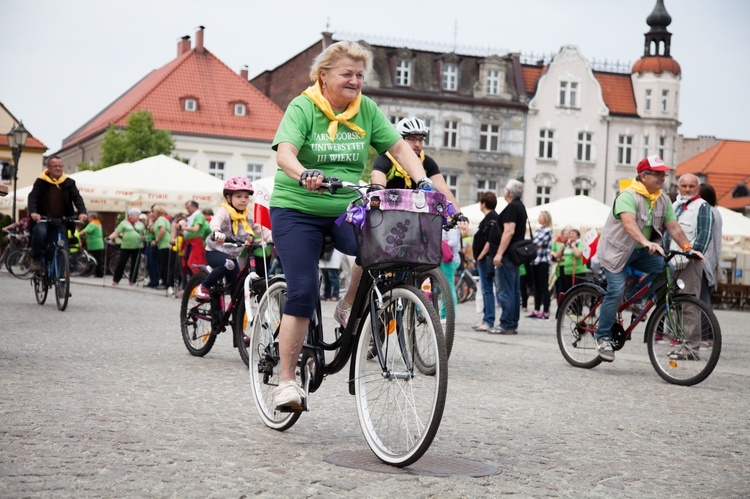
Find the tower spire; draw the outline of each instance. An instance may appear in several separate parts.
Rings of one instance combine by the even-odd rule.
[[[671,57],[670,54],[671,34],[667,29],[672,20],[665,7],[663,0],[657,0],[654,8],[652,12],[648,17],[646,21],[651,28],[649,32],[645,34],[644,57],[655,56]]]

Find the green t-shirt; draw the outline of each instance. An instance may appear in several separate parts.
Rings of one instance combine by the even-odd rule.
[[[637,204],[633,195],[629,193],[631,195],[618,195],[614,203],[613,212],[616,219],[620,220],[620,214],[624,212],[636,214]],[[643,236],[650,241],[653,230],[652,219],[653,221],[653,206],[649,206],[646,223],[642,230]],[[665,222],[676,221],[676,217],[672,203],[666,202],[667,207],[664,220]],[[637,249],[644,248],[639,242],[636,246]],[[624,194],[629,191],[623,191]]]
[[[575,266],[575,274],[578,275],[588,272],[587,266],[583,264],[583,257],[575,258],[572,247],[565,247],[563,250],[561,266],[562,266],[564,275],[573,275],[574,264]],[[578,242],[576,246],[579,250],[583,251],[584,247],[583,242]]]
[[[155,221],[153,226],[152,233],[153,240],[155,240],[159,233],[161,227],[165,227],[165,231],[162,239],[157,242],[157,248],[161,250],[164,249],[168,249],[170,245],[170,237],[171,223],[165,217],[161,216]]]
[[[88,250],[95,251],[104,249],[104,245],[103,234],[102,229],[100,224],[90,223],[81,231],[86,234],[86,242]]]
[[[195,217],[189,227],[193,227],[197,225],[201,225],[201,229],[196,232],[184,231],[184,239],[203,238],[205,234],[208,224],[202,212],[197,212]]]
[[[365,168],[370,146],[374,148],[378,154],[382,154],[400,139],[400,135],[372,100],[362,95],[359,113],[350,121],[366,131],[364,138],[344,124],[339,124],[335,140],[331,141],[327,131],[330,121],[307,96],[300,95],[289,104],[272,144],[275,151],[281,142],[292,143],[298,150],[297,158],[305,168],[322,170],[327,177],[332,176],[355,184],[360,180]],[[346,190],[341,190],[335,196],[327,192],[320,195],[316,192],[311,192],[299,186],[297,181],[292,179],[280,169],[276,172],[274,188],[270,202],[270,207],[293,208],[304,213],[331,217],[340,215],[345,211],[350,201],[356,198],[357,194]]]
[[[134,227],[126,218],[117,226],[116,230],[121,236],[121,249],[137,249],[141,247],[142,243],[141,235],[143,232],[143,224],[140,222],[136,222]]]

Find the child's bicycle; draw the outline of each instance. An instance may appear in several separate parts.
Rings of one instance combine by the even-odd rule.
[[[205,356],[214,345],[217,335],[225,331],[229,325],[233,332],[233,346],[237,348],[244,363],[248,365],[249,357],[248,350],[249,336],[260,299],[267,287],[267,281],[256,273],[256,261],[251,251],[262,246],[256,242],[247,247],[248,257],[237,278],[232,282],[226,284],[221,280],[209,290],[209,301],[197,299],[195,295],[198,287],[205,279],[211,270],[206,266],[199,266],[199,271],[190,277],[183,294],[180,312],[180,322],[183,340],[190,354],[197,356]],[[238,247],[244,245],[244,241],[227,235],[224,244]]]
[[[698,257],[692,254],[674,251],[666,251],[664,271],[618,307],[616,322],[612,330],[614,350],[620,350],[629,339],[635,327],[644,320],[650,311],[654,310],[647,322],[644,334],[650,360],[657,373],[669,383],[687,386],[699,383],[707,378],[716,366],[720,356],[722,339],[719,323],[711,308],[692,295],[681,293],[684,284],[679,278],[675,279],[673,271],[668,263],[675,255],[683,255],[693,259]],[[606,290],[606,282],[603,276],[574,286],[564,294],[557,312],[557,341],[562,354],[571,365],[584,368],[593,368],[603,361],[598,355],[595,338],[599,317],[599,310]],[[622,313],[642,299],[649,299],[644,308],[637,313],[633,313],[629,325],[625,327]]]
[[[58,310],[62,311],[66,309],[70,295],[70,269],[69,254],[65,244],[64,234],[67,232],[66,223],[80,223],[77,217],[66,217],[58,219],[44,216],[36,223],[45,223],[50,224],[47,231],[48,241],[43,250],[41,261],[41,269],[33,274],[30,281],[33,286],[36,300],[39,305],[43,305],[46,300],[49,288],[54,287],[56,303]]]
[[[425,246],[436,247],[434,265],[412,263],[380,265],[377,271],[363,259],[368,240],[359,229],[357,238],[364,270],[346,328],[336,327],[328,342],[324,337],[320,300],[310,321],[306,340],[297,364],[297,372],[305,393],[301,408],[294,410],[277,410],[274,405],[274,390],[281,380],[278,335],[287,297],[287,285],[282,275],[273,279],[261,302],[251,338],[250,357],[250,383],[256,406],[263,423],[281,432],[295,424],[302,412],[310,409],[310,394],[317,390],[326,376],[340,371],[350,362],[348,383],[349,393],[355,396],[359,422],[368,445],[379,459],[391,465],[406,466],[418,460],[429,447],[440,425],[447,389],[447,351],[437,312],[421,291],[394,276],[399,270],[423,271],[436,266],[440,256],[442,215],[431,213],[407,213],[394,210],[389,214],[381,210],[383,227],[393,228],[397,224],[421,223],[418,217],[430,220],[421,251],[427,253]],[[366,195],[361,192],[364,187],[330,178],[322,185],[332,193],[343,187],[359,191],[362,203],[374,203],[374,198],[395,191],[380,191]],[[444,199],[443,194],[418,192],[433,199]],[[370,210],[366,217],[375,217]]]

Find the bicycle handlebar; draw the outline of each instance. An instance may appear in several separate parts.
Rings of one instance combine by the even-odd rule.
[[[665,262],[669,262],[672,259],[677,256],[684,256],[691,260],[701,260],[700,256],[692,252],[688,253],[688,252],[679,251],[675,250],[666,250],[664,256]]]
[[[58,218],[42,215],[40,219],[37,223],[48,222],[60,222],[65,223],[72,222],[81,224],[84,223],[80,221],[77,216],[70,216],[66,217]]]
[[[224,234],[225,238],[223,245],[226,246],[236,247],[240,247],[245,245],[246,241],[232,235]],[[250,249],[257,249],[262,247],[262,244],[257,242],[253,242],[247,247]],[[209,237],[210,241],[215,241],[215,236],[216,232],[213,232]],[[265,243],[269,245],[274,243]]]

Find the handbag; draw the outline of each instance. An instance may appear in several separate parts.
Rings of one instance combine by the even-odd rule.
[[[441,245],[441,258],[442,262],[447,264],[453,262],[453,252],[447,240],[442,240]]]
[[[508,250],[508,257],[513,264],[517,266],[530,263],[537,257],[537,249],[532,239],[523,239],[511,244]],[[527,216],[527,221],[530,234],[532,233],[530,223]]]

